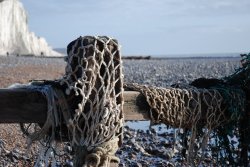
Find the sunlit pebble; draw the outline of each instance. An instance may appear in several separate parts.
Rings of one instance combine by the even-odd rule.
[[[54,152],[52,151],[49,152],[51,158],[52,157],[54,156]]]
[[[69,153],[72,152],[72,147],[70,146],[65,146],[65,151]]]
[[[135,138],[130,139],[131,142],[134,143],[135,143]]]
[[[202,154],[201,156],[201,153],[197,153],[196,156],[199,158],[201,158]]]
[[[176,144],[175,144],[178,149],[182,149],[183,146],[182,145],[180,142],[176,142]]]
[[[56,163],[56,167],[60,167],[61,166],[61,162],[57,161]]]
[[[211,152],[206,152],[205,155],[206,158],[211,158],[212,156]]]
[[[174,154],[172,150],[166,150],[163,155],[166,156],[167,159],[171,159],[174,155]]]
[[[73,162],[69,160],[66,161],[66,166],[69,167],[73,167]]]
[[[43,162],[39,162],[39,167],[45,167],[45,163]]]
[[[168,167],[174,167],[175,165],[173,163],[169,162],[167,164]]]

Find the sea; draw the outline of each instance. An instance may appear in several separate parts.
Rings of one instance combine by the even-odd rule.
[[[129,55],[130,56],[149,56],[154,59],[175,59],[175,58],[179,59],[184,58],[184,59],[191,58],[209,58],[207,59],[216,58],[236,58],[240,56],[240,54],[246,54],[246,52],[240,52],[242,53],[236,52],[234,53],[209,53],[191,54],[175,54],[157,55]],[[54,50],[65,55],[67,55],[67,49],[65,48],[55,48]],[[128,56],[128,55],[124,55],[124,56]]]

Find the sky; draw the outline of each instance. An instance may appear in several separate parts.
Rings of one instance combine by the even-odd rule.
[[[27,11],[29,28],[32,31],[38,36],[45,37],[48,43],[54,48],[66,48],[67,44],[80,36],[91,35],[106,35],[117,39],[121,47],[122,55],[153,55],[162,56],[167,55],[225,53],[243,53],[250,51],[250,0],[72,0],[44,0],[40,1],[28,0],[20,0]]]

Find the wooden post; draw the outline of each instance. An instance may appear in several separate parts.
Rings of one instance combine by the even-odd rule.
[[[46,121],[47,113],[47,103],[45,98],[42,93],[36,90],[27,89],[23,88],[18,88],[14,89],[0,89],[0,123],[43,123]],[[125,120],[148,120],[149,118],[148,113],[149,107],[144,97],[141,93],[134,91],[126,91],[124,94],[124,102]]]

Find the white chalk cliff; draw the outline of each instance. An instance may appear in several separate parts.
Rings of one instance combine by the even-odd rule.
[[[42,55],[47,56],[62,56],[61,54],[53,50],[48,44],[44,38],[38,37],[32,32],[29,31],[28,25],[28,21],[26,12],[23,6],[19,0],[0,0],[0,55],[7,55],[7,51],[10,54],[21,55],[25,55],[30,54],[38,56]]]

